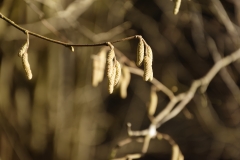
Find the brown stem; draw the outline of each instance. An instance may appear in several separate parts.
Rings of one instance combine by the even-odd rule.
[[[0,18],[7,22],[14,27],[21,31],[22,31],[25,35],[27,31],[28,33],[28,34],[39,38],[50,42],[62,45],[66,47],[86,47],[103,46],[108,46],[108,44],[109,42],[98,43],[94,44],[72,44],[56,40],[52,39],[46,37],[30,31],[24,28],[23,28],[16,24],[11,20],[6,17],[1,13],[0,14]],[[118,40],[114,41],[110,41],[111,44],[117,43],[119,42],[126,41],[137,38],[140,35],[135,35],[133,36],[132,36]]]

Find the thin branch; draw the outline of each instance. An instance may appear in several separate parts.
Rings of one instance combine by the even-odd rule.
[[[66,47],[87,47],[104,46],[108,46],[108,44],[109,42],[98,43],[94,44],[72,44],[56,40],[49,38],[46,37],[30,31],[16,24],[11,20],[6,17],[1,13],[0,14],[0,18],[7,22],[14,27],[19,30],[23,32],[24,33],[28,32],[30,36],[31,35],[47,41],[58,44],[62,45]],[[139,36],[137,35],[133,36],[132,36],[118,40],[114,41],[110,41],[111,45],[112,44],[120,42],[126,41],[137,38]]]
[[[201,91],[204,92],[205,92],[208,86],[211,81],[220,70],[240,58],[240,49],[237,50],[230,55],[223,58],[216,63],[215,64],[205,76],[193,82],[190,88],[185,94],[182,101],[170,112],[165,112],[165,117],[164,115],[159,118],[160,117],[159,115],[163,113],[161,112],[158,114],[154,120],[155,124],[156,122],[158,123],[158,127],[162,124],[169,120],[173,118],[188,104],[195,94],[198,88],[201,87]],[[169,103],[169,104],[172,103],[173,100],[172,99]],[[161,119],[162,118],[164,119]]]
[[[227,69],[228,68],[223,68],[220,72],[220,74],[223,80],[229,89],[232,93],[235,99],[238,103],[239,104],[240,104],[240,100],[239,99],[240,95],[240,91],[239,88],[229,73]],[[213,39],[209,37],[208,38],[208,46],[213,58],[215,62],[215,63],[221,59],[222,58],[220,53],[219,53],[216,45]]]

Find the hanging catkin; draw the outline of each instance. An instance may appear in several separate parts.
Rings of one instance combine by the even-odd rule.
[[[26,73],[26,75],[29,80],[32,79],[32,74],[29,62],[28,61],[28,54],[25,52],[22,56],[22,61],[23,67]]]
[[[174,10],[174,14],[177,15],[178,14],[181,3],[181,0],[176,0],[175,3]]]
[[[92,65],[93,63],[92,79],[92,84],[94,87],[98,86],[99,83],[102,82],[102,81],[104,77],[105,68],[106,62],[106,47],[103,47],[97,55],[93,55],[92,57],[93,61]]]
[[[137,59],[136,64],[137,66],[141,66],[143,61],[144,55],[144,43],[142,37],[141,38],[140,36],[138,45],[137,50]]]
[[[148,45],[146,45],[146,56],[148,56],[152,64],[153,58],[153,56],[151,47]]]
[[[121,98],[125,99],[127,96],[127,89],[130,82],[131,76],[130,72],[127,66],[123,66],[122,69],[122,73],[120,87],[120,94]]]
[[[116,60],[115,66],[116,70],[115,81],[114,80],[114,85],[115,87],[118,83],[120,79],[121,75],[121,66],[119,62],[117,61]]]
[[[18,55],[20,57],[22,57],[24,53],[26,53],[28,49],[29,45],[29,43],[27,41],[22,47],[19,52]]]
[[[107,76],[110,77],[111,77],[113,70],[114,66],[113,61],[115,57],[115,54],[114,49],[111,49],[108,54],[107,61]]]
[[[99,77],[98,79],[99,75],[99,71],[98,70],[99,66],[99,62],[96,55],[95,57],[94,55],[93,60],[93,64],[92,79],[92,84],[94,87],[98,86],[99,81]]]
[[[111,71],[112,75],[107,79],[109,79],[109,83],[108,88],[110,94],[112,94],[114,89],[115,83],[116,69],[116,67],[113,67],[112,72]]]

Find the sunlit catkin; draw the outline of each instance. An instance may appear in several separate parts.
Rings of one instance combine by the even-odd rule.
[[[143,61],[144,55],[144,43],[142,38],[143,37],[139,38],[139,43],[137,49],[137,59],[136,64],[137,66],[141,66]]]
[[[99,62],[96,55],[95,57],[94,55],[93,60],[93,64],[92,79],[92,84],[94,87],[98,86],[99,81],[99,77],[98,79],[99,75],[99,71],[98,70],[99,66]]]
[[[104,77],[105,68],[106,64],[106,55],[107,51],[105,46],[98,54],[99,58],[99,78],[98,76],[99,80],[99,83],[102,82],[102,81]]]
[[[92,78],[92,84],[94,87],[98,86],[99,83],[102,82],[104,76],[106,61],[106,49],[105,47],[100,50],[100,51],[97,55],[93,55],[92,57],[93,61],[93,65]]]
[[[112,75],[109,77],[108,78],[109,82],[108,87],[109,93],[112,94],[114,89],[115,83],[116,68],[117,67],[113,67],[112,71]]]
[[[127,96],[127,89],[129,85],[131,77],[130,71],[129,71],[128,67],[124,66],[122,66],[122,73],[120,87],[120,94],[121,98],[125,99]]]
[[[153,116],[156,110],[157,105],[158,101],[158,99],[157,95],[156,90],[152,89],[150,95],[150,101],[148,110],[148,114],[151,116]]]
[[[178,14],[181,3],[181,0],[176,0],[175,2],[174,11],[174,15],[177,15]]]
[[[26,53],[25,52],[22,56],[22,61],[23,67],[26,73],[26,75],[29,80],[32,79],[32,74],[29,62],[28,61],[28,54]]]
[[[112,74],[114,66],[113,61],[115,57],[115,54],[114,49],[111,49],[108,54],[107,61],[107,75],[109,78]]]
[[[115,66],[116,70],[115,81],[114,80],[114,85],[115,87],[118,83],[120,79],[121,75],[121,66],[119,62],[117,61],[116,60]]]
[[[27,41],[22,47],[19,52],[18,55],[20,57],[22,57],[24,53],[26,53],[28,49],[29,45],[29,43]]]
[[[153,74],[152,71],[152,64],[150,58],[147,56],[145,56],[144,59],[144,70],[143,79],[146,81],[151,80],[152,74]]]
[[[148,45],[146,45],[146,56],[148,56],[152,64],[153,59],[153,55],[151,47]]]

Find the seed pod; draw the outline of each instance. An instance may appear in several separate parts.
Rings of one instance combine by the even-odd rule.
[[[112,74],[109,78],[108,76],[109,83],[108,88],[110,94],[112,94],[114,89],[115,79],[116,71],[116,67],[113,67]]]
[[[99,78],[98,76],[99,80],[99,83],[102,82],[102,81],[104,77],[105,68],[106,64],[106,48],[105,47],[98,53],[99,61]]]
[[[127,89],[129,85],[131,77],[130,71],[129,71],[128,67],[124,66],[122,68],[122,74],[120,86],[120,94],[121,98],[125,99],[127,96]]]
[[[115,87],[118,83],[120,79],[121,75],[121,66],[119,62],[117,60],[115,64],[116,72],[114,85]]]
[[[142,38],[139,38],[139,43],[137,49],[137,58],[136,65],[140,67],[142,64],[144,56],[144,43]]]
[[[102,81],[104,77],[105,68],[106,62],[106,47],[105,47],[100,50],[100,51],[97,55],[93,55],[92,57],[93,61],[93,65],[92,80],[92,84],[94,87],[98,86],[99,83],[102,82]]]
[[[158,99],[157,95],[156,90],[152,89],[150,95],[150,101],[148,110],[148,114],[151,116],[153,116],[156,110],[157,105],[158,101]]]
[[[147,56],[145,56],[144,59],[144,72],[143,77],[145,81],[148,81],[152,75],[153,74],[152,71],[152,66],[150,65],[152,65],[149,57]]]
[[[23,67],[26,73],[26,75],[29,80],[32,79],[32,74],[29,62],[28,61],[28,54],[26,53],[25,52],[22,56],[22,61]]]
[[[29,43],[27,41],[22,47],[19,52],[18,55],[20,57],[22,57],[24,53],[26,53],[28,49],[29,45]]]

